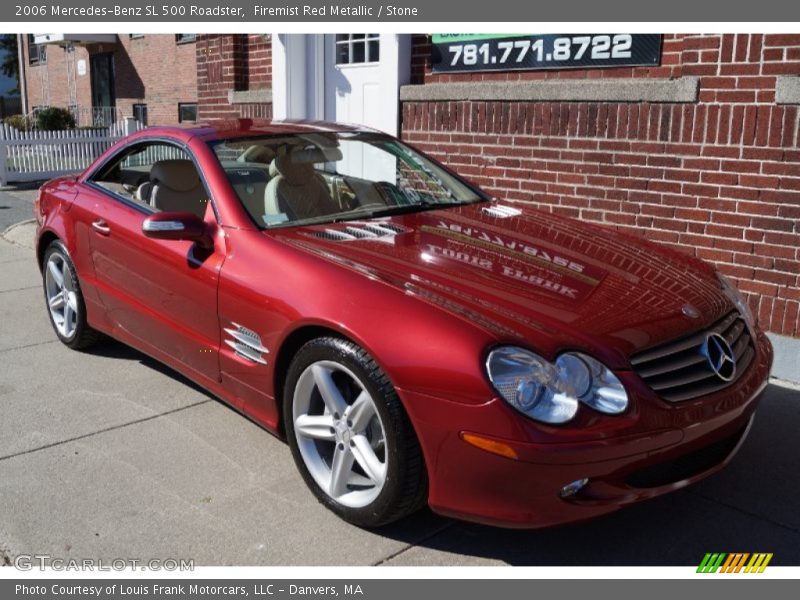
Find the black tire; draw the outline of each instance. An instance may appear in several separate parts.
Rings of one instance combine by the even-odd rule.
[[[79,350],[88,348],[102,339],[102,334],[91,328],[87,322],[86,309],[76,269],[66,248],[60,240],[54,240],[47,248],[44,254],[42,268],[44,297],[48,316],[54,331],[61,342],[72,349]],[[71,335],[67,336],[62,335],[55,323],[47,302],[47,290],[45,280],[48,262],[55,252],[63,258],[64,268],[69,269],[72,278],[76,300],[76,326]]]
[[[355,343],[336,337],[321,337],[306,343],[293,358],[284,387],[283,412],[286,435],[296,464],[306,483],[320,502],[344,520],[357,526],[370,528],[382,526],[406,517],[424,506],[427,500],[427,474],[421,449],[410,421],[394,389],[385,374],[370,355]],[[331,361],[341,364],[355,374],[372,398],[384,428],[387,470],[385,482],[379,494],[371,503],[359,508],[348,507],[338,502],[321,488],[308,469],[299,448],[293,420],[294,392],[301,374],[311,365],[319,361]]]

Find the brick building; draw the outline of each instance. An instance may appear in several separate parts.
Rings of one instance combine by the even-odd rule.
[[[76,114],[80,125],[103,124],[122,116],[135,116],[150,125],[175,123],[184,120],[195,121],[197,109],[197,77],[195,36],[191,34],[166,35],[134,34],[34,34],[23,36],[23,79],[27,113],[45,106],[68,107]]]
[[[262,34],[209,34],[198,36],[196,46],[198,110],[198,118],[205,121],[223,118],[249,117],[258,118],[272,118],[272,51],[271,36]]]

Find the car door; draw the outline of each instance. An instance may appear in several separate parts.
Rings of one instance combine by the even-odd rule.
[[[140,193],[152,183],[144,180],[140,185],[131,184],[131,174],[139,170],[147,177],[157,161],[192,161],[187,150],[175,144],[162,142],[151,144],[145,142],[110,159],[109,164],[84,184],[95,200],[89,238],[90,253],[94,271],[95,284],[107,318],[118,337],[183,370],[191,370],[198,378],[218,379],[219,323],[217,315],[217,290],[220,270],[224,259],[224,239],[216,235],[213,249],[203,250],[190,241],[150,239],[142,233],[142,224],[146,217],[158,211]],[[204,218],[211,229],[217,228],[212,204],[207,201]]]

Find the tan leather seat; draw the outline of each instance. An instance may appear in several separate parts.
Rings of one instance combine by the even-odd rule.
[[[205,214],[208,197],[202,182],[193,162],[187,159],[169,159],[155,162],[150,170],[150,182],[149,199],[150,205],[159,210],[173,212],[191,212],[202,218]],[[147,191],[140,188],[139,193],[143,196],[147,195]]]
[[[312,218],[338,212],[339,208],[332,198],[329,190],[323,179],[319,177],[314,168],[314,163],[340,159],[341,153],[326,156],[320,150],[302,150],[275,157],[270,166],[270,173],[274,175],[265,189],[265,212],[266,216],[284,214],[291,220]]]

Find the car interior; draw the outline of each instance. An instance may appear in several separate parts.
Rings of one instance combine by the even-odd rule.
[[[194,163],[182,149],[162,143],[137,146],[101,171],[93,179],[94,183],[120,196],[159,211],[182,212],[191,212],[202,218],[205,214],[208,201],[208,195]]]
[[[320,148],[292,150],[276,156],[270,163],[270,180],[265,190],[264,203],[264,214],[268,217],[284,214],[291,220],[311,218],[341,211],[339,203],[334,200],[331,187],[322,175],[315,170],[314,164],[342,159],[341,151],[335,148],[328,148],[327,154]]]
[[[305,134],[282,137],[275,136],[252,140],[225,141],[213,147],[235,193],[257,225],[268,227],[361,209],[411,204],[422,196],[433,201],[451,196],[444,185],[436,185],[436,174],[428,170],[422,177],[395,155],[380,149],[371,163],[362,153],[370,150],[368,143],[343,141],[323,134]],[[184,149],[164,142],[144,142],[134,146],[100,170],[91,180],[94,184],[128,200],[152,210],[190,212],[204,218],[208,203],[208,193],[194,162]],[[371,178],[347,174],[347,161],[343,159],[343,148],[355,155],[354,165],[371,167]]]
[[[263,145],[250,145],[233,160],[223,161],[223,166],[234,190],[250,214],[266,224],[331,214],[350,207],[356,195],[343,178],[325,174],[315,169],[315,164],[341,160],[341,151],[334,147],[281,146],[277,149]],[[93,182],[117,195],[158,211],[177,211],[194,213],[201,217],[205,214],[208,195],[194,163],[181,148],[162,143],[151,143],[136,147],[93,177]]]
[[[335,163],[343,158],[341,149],[332,145],[305,144],[295,138],[292,143],[279,144],[270,146],[253,144],[248,147],[236,158],[230,161],[222,160],[223,166],[233,187],[246,209],[258,224],[268,226],[297,220],[310,219],[353,209],[367,204],[384,206],[395,203],[381,192],[382,186],[372,181],[344,175],[337,172]]]

